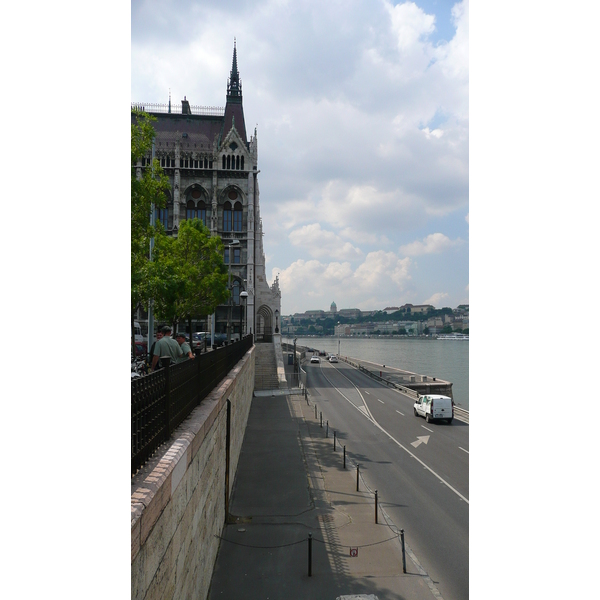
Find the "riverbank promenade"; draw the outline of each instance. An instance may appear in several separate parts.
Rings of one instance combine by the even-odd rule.
[[[430,600],[435,597],[431,590],[432,583],[407,548],[404,574],[400,539],[395,526],[387,524],[382,511],[376,525],[374,499],[361,482],[358,492],[355,465],[348,460],[344,470],[342,448],[338,443],[335,451],[332,433],[321,427],[311,399],[284,389],[265,392],[255,392],[243,443],[229,512],[230,516],[223,532],[209,595],[210,600],[233,598],[244,600],[286,598],[318,600],[333,600],[342,597]],[[312,554],[309,561],[309,535],[312,536]]]

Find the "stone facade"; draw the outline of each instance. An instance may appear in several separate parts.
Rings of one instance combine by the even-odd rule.
[[[135,103],[134,108],[142,108],[158,119],[153,124],[156,132],[155,154],[171,184],[171,191],[167,199],[167,208],[158,211],[157,217],[169,235],[175,235],[183,219],[196,217],[202,219],[213,235],[221,237],[225,246],[225,258],[230,269],[233,299],[232,315],[232,337],[239,337],[241,328],[244,334],[272,335],[276,328],[276,319],[281,313],[281,295],[278,278],[270,287],[267,280],[262,239],[263,233],[260,212],[258,177],[258,144],[256,127],[253,136],[247,138],[242,99],[242,84],[237,65],[237,52],[234,45],[232,67],[228,83],[225,109],[204,109],[190,105],[187,99],[182,100],[181,112],[171,112],[170,99],[167,111],[160,106]],[[215,332],[227,333],[229,306],[220,306],[215,312]],[[150,166],[149,156],[137,163],[138,172]],[[198,324],[195,330],[210,330],[211,323],[207,320]],[[240,305],[240,294],[243,290],[248,293],[245,307]]]

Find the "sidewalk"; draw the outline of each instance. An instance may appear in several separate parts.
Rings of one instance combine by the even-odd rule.
[[[225,528],[211,583],[209,599],[286,599],[334,600],[339,597],[365,595],[371,599],[430,600],[436,597],[429,587],[431,581],[413,561],[407,547],[405,575],[403,572],[401,547],[395,528],[388,526],[381,510],[376,525],[373,497],[360,482],[361,492],[356,492],[356,469],[348,462],[344,471],[342,445],[333,450],[333,431],[326,438],[326,430],[315,417],[314,404],[299,395],[263,395],[254,397],[243,444],[230,508],[231,522]],[[312,534],[312,576],[308,575],[308,534]],[[358,556],[350,556],[350,548],[358,548]]]

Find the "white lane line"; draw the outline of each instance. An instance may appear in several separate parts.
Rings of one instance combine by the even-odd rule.
[[[433,430],[431,430],[426,427],[421,425],[421,427],[422,427],[428,431],[433,432]]]
[[[377,399],[380,403],[385,404],[385,402],[384,402],[379,399]]]
[[[369,395],[371,394],[369,392],[365,390],[365,393]]]
[[[325,376],[327,380],[340,395],[377,427],[380,430],[402,449],[415,459],[427,470],[444,484],[460,498],[468,504],[469,504],[469,500],[443,479],[420,459],[404,446],[389,433],[376,421],[365,403],[364,407],[358,407],[344,395],[338,387]],[[356,385],[341,371],[339,371],[355,388],[363,400],[362,395]]]
[[[460,449],[467,453],[468,455],[469,453],[470,452],[461,447],[458,448]]]
[[[397,413],[403,416],[405,416],[404,413],[399,412],[401,411],[396,410]]]

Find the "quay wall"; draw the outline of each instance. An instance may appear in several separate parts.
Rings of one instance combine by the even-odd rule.
[[[169,441],[132,479],[131,512],[131,600],[206,600],[219,546],[219,541],[226,519],[226,495],[231,494],[254,389],[255,355],[253,346],[221,383],[192,413],[177,429]],[[226,476],[227,406],[228,399],[230,403],[230,424],[229,477]]]

